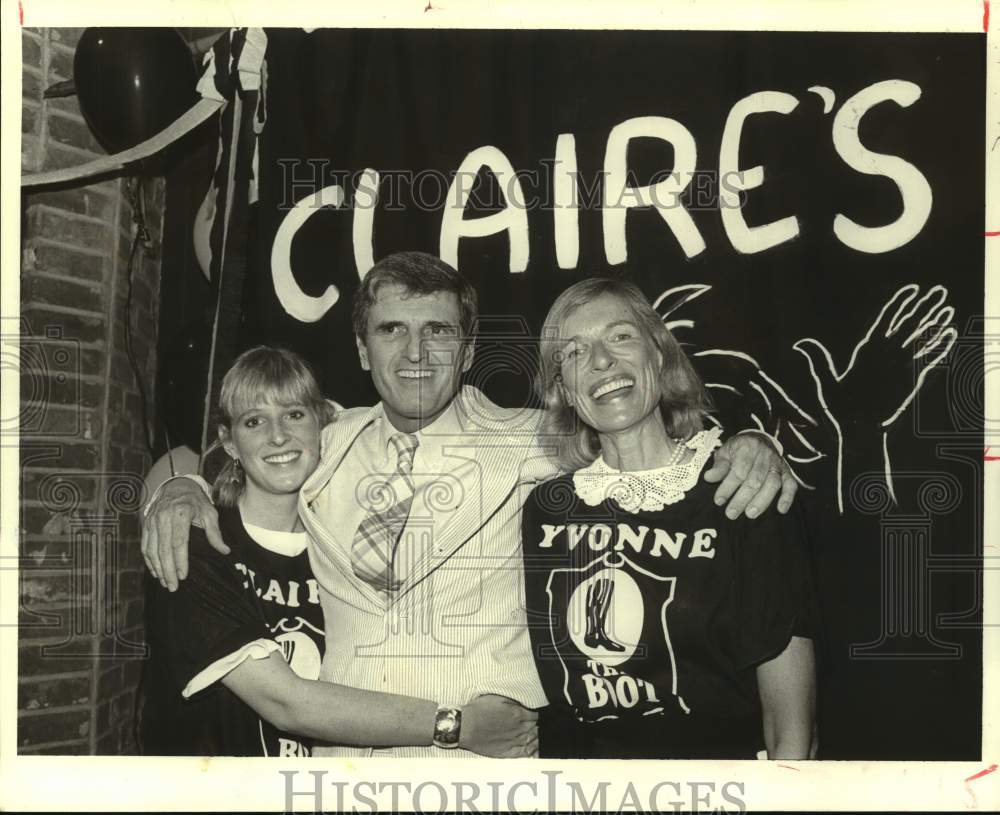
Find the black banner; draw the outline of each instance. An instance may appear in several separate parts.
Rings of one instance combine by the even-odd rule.
[[[438,253],[475,281],[481,302],[480,342],[469,380],[501,404],[535,404],[530,388],[540,322],[557,293],[576,280],[596,274],[622,276],[638,283],[689,351],[731,429],[759,427],[777,437],[805,490],[827,629],[822,649],[820,719],[825,758],[968,759],[979,756],[981,699],[985,48],[984,35],[598,31],[316,30],[268,29],[255,160],[256,204],[253,208],[240,345],[277,342],[300,352],[315,364],[328,395],[346,405],[371,404],[378,398],[357,360],[350,319],[350,299],[373,260],[403,249]]]

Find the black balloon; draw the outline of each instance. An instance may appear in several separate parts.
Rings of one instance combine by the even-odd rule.
[[[193,57],[180,34],[173,28],[87,28],[81,35],[74,57],[74,80],[81,111],[98,141],[112,154],[127,149],[153,136],[189,109],[196,99],[197,73]]]

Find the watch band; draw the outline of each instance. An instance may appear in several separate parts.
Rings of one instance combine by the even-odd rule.
[[[441,705],[437,710],[435,717],[433,739],[433,744],[439,748],[452,749],[458,747],[461,729],[462,713],[460,708]]]

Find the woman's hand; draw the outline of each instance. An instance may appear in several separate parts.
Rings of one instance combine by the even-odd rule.
[[[462,708],[462,722],[459,746],[484,756],[502,758],[537,757],[538,751],[537,722],[538,713],[525,708],[512,699],[497,695],[487,694],[476,697]]]

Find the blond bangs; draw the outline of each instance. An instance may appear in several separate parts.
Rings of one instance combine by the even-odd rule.
[[[273,404],[281,406],[302,405],[313,411],[324,425],[329,421],[330,408],[320,392],[316,379],[308,365],[301,357],[284,349],[259,346],[246,351],[238,358],[224,378],[221,389],[219,407],[224,419],[230,422],[247,410],[265,404]]]

